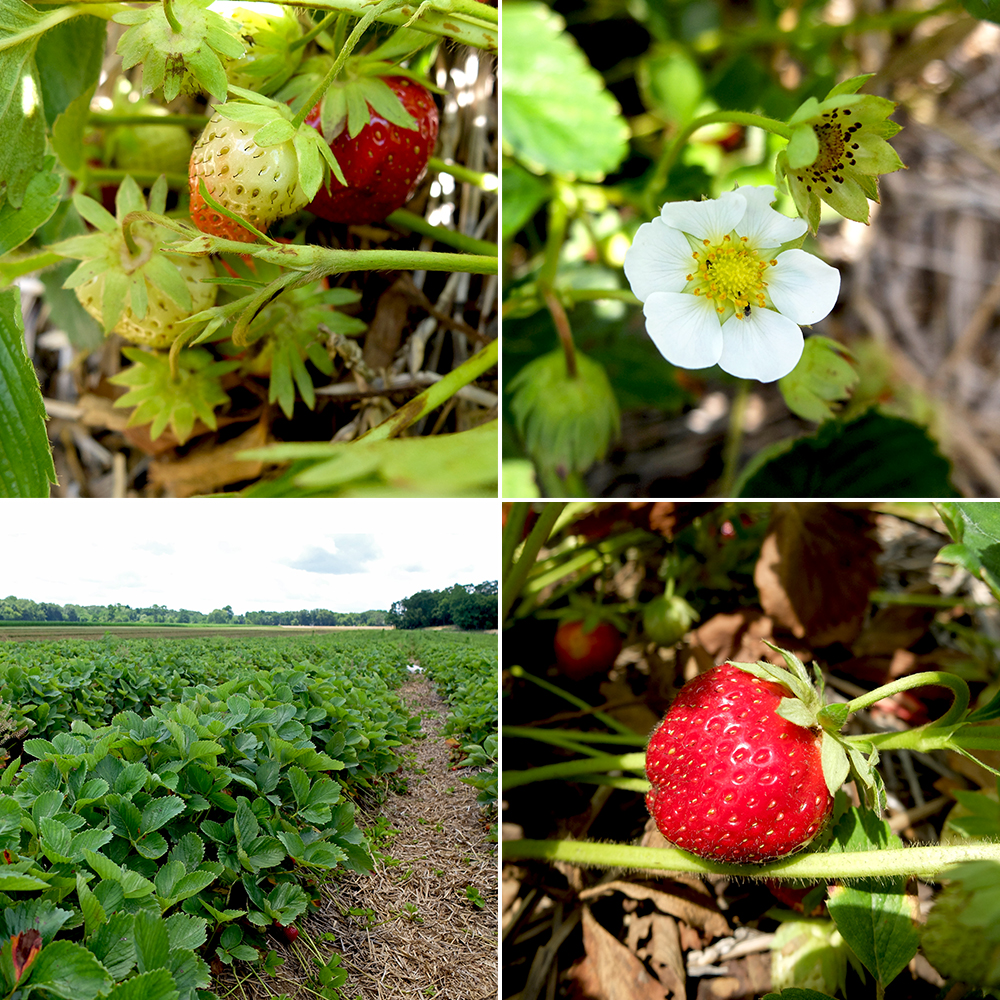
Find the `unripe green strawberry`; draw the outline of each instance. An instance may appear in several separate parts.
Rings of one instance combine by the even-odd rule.
[[[674,594],[663,594],[652,599],[643,607],[643,628],[646,634],[652,641],[664,646],[668,646],[678,642],[689,630],[694,622],[698,620],[699,615],[684,598]]]
[[[952,881],[942,890],[921,930],[921,947],[926,958],[941,975],[986,989],[1000,988],[1000,923],[997,918],[1000,913],[1000,864],[992,860],[966,861],[946,873]]]
[[[709,860],[739,864],[760,864],[785,856],[807,845],[825,824],[834,803],[823,772],[820,733],[778,716],[777,709],[791,694],[782,684],[764,680],[728,662],[705,673],[685,685],[650,740],[646,757],[646,774],[652,786],[646,804],[662,835],[676,846]]]
[[[295,9],[259,0],[213,0],[209,9],[234,22],[247,51],[242,57],[222,59],[230,84],[262,93],[270,93],[290,77],[300,63],[304,47],[290,49],[290,44],[303,34]]]
[[[213,209],[201,197],[198,181],[204,179],[207,191],[216,201],[260,230],[265,231],[274,221],[292,214],[307,205],[310,199],[300,186],[298,154],[291,140],[261,147],[254,138],[262,126],[243,121],[233,120],[215,113],[195,145],[189,165],[191,219],[202,232],[245,242],[254,242],[255,236]]]
[[[577,351],[575,355],[576,376],[569,375],[565,353],[558,349],[533,360],[516,374],[510,383],[511,409],[526,451],[543,473],[550,472],[561,478],[585,472],[595,461],[603,457],[618,431],[619,413],[617,402],[603,366]]]
[[[176,125],[165,124],[161,125],[122,126],[115,130],[111,140],[114,144],[113,163],[116,168],[127,172],[182,173],[186,170],[191,154],[192,140],[186,128]]]

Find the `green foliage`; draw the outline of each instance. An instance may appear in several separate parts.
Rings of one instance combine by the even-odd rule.
[[[522,163],[540,173],[547,172],[597,180],[616,168],[625,156],[628,130],[616,102],[568,33],[561,18],[540,2],[508,4],[503,12],[505,43],[503,50],[503,139]]]
[[[50,482],[57,480],[49,448],[45,425],[45,412],[37,379],[25,349],[19,290],[15,287],[0,290],[0,497],[44,497],[48,495]]]
[[[743,473],[736,487],[736,494],[745,497],[781,496],[818,497],[896,496],[900,497],[955,496],[955,490],[949,479],[950,465],[924,429],[906,420],[882,415],[876,410],[871,410],[847,423],[827,421],[811,436],[782,442],[759,453]]]
[[[954,541],[939,552],[938,559],[943,562],[959,565],[988,584],[994,595],[1000,596],[1000,515],[996,503],[973,502],[941,502],[938,508]]]
[[[405,677],[407,656],[453,664],[455,653],[497,669],[475,646],[441,635],[388,637],[380,634],[297,640],[18,643],[1,647],[0,696],[33,731],[20,757],[0,772],[0,849],[6,852],[0,871],[0,893],[18,891],[20,900],[0,899],[0,932],[13,936],[30,927],[40,932],[42,948],[23,974],[40,995],[82,1000],[106,993],[121,998],[196,1000],[209,983],[208,967],[198,952],[209,943],[220,962],[256,961],[264,951],[263,932],[276,922],[289,927],[306,912],[311,897],[306,879],[340,869],[367,871],[373,864],[351,800],[362,787],[376,794],[398,765],[396,750],[418,730],[420,720],[409,717],[392,689]],[[342,985],[345,973],[333,963],[318,975],[323,988]],[[10,951],[0,953],[0,974],[14,987]],[[496,691],[492,690],[495,746]]]

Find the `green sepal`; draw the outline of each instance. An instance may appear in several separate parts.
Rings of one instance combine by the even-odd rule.
[[[819,152],[819,143],[813,127],[807,123],[795,125],[786,150],[789,166],[795,170],[813,164]]]
[[[826,96],[826,100],[841,95],[854,94],[870,79],[876,74],[870,73],[853,77],[838,84],[832,88]]]

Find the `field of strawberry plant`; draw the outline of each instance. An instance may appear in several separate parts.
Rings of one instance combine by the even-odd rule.
[[[7,96],[0,112],[0,417],[13,432],[0,440],[0,496],[187,496],[227,492],[253,496],[496,496],[497,245],[496,7],[480,1],[337,0],[305,6],[232,0],[167,0],[146,6],[117,1],[36,7],[22,0],[0,2],[0,81]]]
[[[374,866],[371,845],[356,821],[356,806],[378,807],[400,767],[400,752],[421,729],[396,692],[415,659],[457,681],[445,699],[471,690],[475,677],[496,677],[495,639],[476,635],[344,633],[306,638],[118,640],[8,643],[0,646],[0,695],[5,767],[0,772],[0,915],[12,944],[0,954],[5,995],[73,1000],[210,1000],[216,977],[227,970],[255,969],[257,996],[264,981],[283,961],[274,944],[295,942],[305,919],[347,872],[365,876]],[[304,994],[338,999],[353,994],[339,953],[326,954],[302,931],[315,960]],[[452,730],[468,743],[466,766],[478,770],[485,764],[470,755],[496,734],[496,680],[490,689],[493,725],[456,720]]]
[[[733,997],[799,1000],[868,996],[910,1000],[993,996],[1000,987],[1000,805],[1000,559],[1000,503],[706,503],[512,504],[505,510],[503,606],[506,628],[503,654],[503,995],[523,999],[585,996],[595,1000]]]

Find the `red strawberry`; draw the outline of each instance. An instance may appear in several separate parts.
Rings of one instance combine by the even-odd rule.
[[[322,188],[308,207],[311,212],[329,221],[356,224],[380,221],[407,202],[424,171],[435,144],[438,132],[438,113],[431,94],[421,85],[405,77],[381,77],[382,81],[396,94],[405,109],[417,122],[417,129],[408,129],[392,123],[375,111],[369,103],[370,121],[354,138],[350,137],[347,125],[329,142],[330,148],[343,170],[348,184],[344,186],[331,176],[329,189]],[[316,104],[305,121],[323,134],[320,124],[320,105]]]
[[[735,864],[764,863],[792,853],[809,843],[828,819],[833,801],[825,779],[821,759],[821,732],[783,719],[775,710],[791,695],[782,684],[764,680],[728,662],[709,671],[685,685],[648,744],[645,770],[652,786],[646,803],[662,835],[676,846],[710,860]]]
[[[238,241],[253,242],[255,237],[249,232],[211,208],[202,197],[199,190],[199,179],[204,178],[207,191],[216,201],[264,232],[272,222],[292,214],[307,205],[308,200],[299,183],[299,165],[296,149],[291,141],[259,147],[253,139],[260,127],[245,121],[231,120],[215,113],[195,145],[189,165],[190,213],[195,225],[204,232]]]
[[[618,629],[608,621],[599,621],[591,627],[584,620],[570,620],[560,625],[555,635],[554,644],[556,659],[565,674],[576,681],[611,668],[622,648],[622,636]]]

